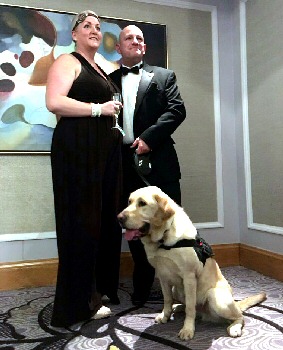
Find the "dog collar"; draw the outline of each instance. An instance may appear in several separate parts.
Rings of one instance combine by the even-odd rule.
[[[214,255],[213,251],[211,247],[204,239],[199,236],[199,233],[197,233],[196,239],[183,239],[171,246],[167,246],[162,243],[162,244],[158,247],[162,249],[169,250],[175,248],[189,247],[193,247],[197,255],[199,260],[203,263],[203,266],[205,263],[207,258],[214,256]]]

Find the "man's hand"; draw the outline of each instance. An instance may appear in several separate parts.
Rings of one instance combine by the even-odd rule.
[[[136,138],[132,145],[131,144],[131,148],[135,148],[136,146],[136,153],[138,154],[142,154],[147,153],[151,151],[150,147],[141,139],[140,138]]]

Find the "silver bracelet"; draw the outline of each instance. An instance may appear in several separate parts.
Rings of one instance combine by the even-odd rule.
[[[91,117],[100,117],[101,115],[101,105],[99,104],[90,103],[91,107]]]

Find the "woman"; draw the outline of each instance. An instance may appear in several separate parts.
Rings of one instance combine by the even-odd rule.
[[[122,104],[112,100],[112,94],[118,91],[115,85],[99,66],[93,61],[102,39],[99,18],[94,12],[88,10],[76,15],[72,23],[72,38],[76,45],[75,53],[59,55],[49,70],[46,91],[46,103],[48,110],[56,114],[58,122],[54,132],[51,149],[51,159],[59,262],[56,291],[51,325],[57,327],[67,327],[91,318],[97,319],[109,316],[112,312],[109,308],[102,305],[102,296],[106,295],[112,303],[119,303],[117,292],[118,286],[121,240],[121,232],[116,217],[119,210],[121,162],[120,147],[123,135],[116,129],[111,129],[114,125],[114,116]]]

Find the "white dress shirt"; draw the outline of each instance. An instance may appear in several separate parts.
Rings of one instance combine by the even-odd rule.
[[[122,85],[123,107],[123,128],[125,135],[123,138],[123,144],[132,144],[134,140],[133,123],[133,119],[136,101],[137,93],[142,74],[142,68],[139,69],[139,74],[129,73],[122,77],[122,82],[121,80]],[[138,65],[142,64],[140,62]],[[127,67],[130,68],[132,67]]]

